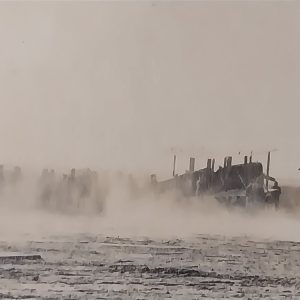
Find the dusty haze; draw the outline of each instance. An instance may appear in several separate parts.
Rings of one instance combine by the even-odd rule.
[[[197,167],[203,166],[208,157],[215,157],[221,165],[222,157],[231,153],[236,163],[253,150],[255,160],[265,162],[267,151],[277,149],[272,154],[271,174],[285,182],[297,185],[299,181],[300,153],[299,133],[300,59],[300,2],[188,2],[0,2],[0,104],[0,134],[1,138],[0,161],[7,165],[20,165],[30,170],[39,170],[44,167],[60,169],[90,167],[96,169],[117,170],[146,175],[155,172],[161,179],[171,175],[172,153],[178,154],[178,172],[185,172],[190,155],[197,158]],[[24,214],[22,209],[15,211],[14,218],[24,217],[29,231],[49,225],[45,220],[55,220],[53,228],[78,228],[74,224],[91,229],[94,221],[98,228],[118,228],[128,233],[136,231],[136,224],[141,224],[139,234],[158,233],[164,223],[166,234],[192,233],[200,228],[205,232],[214,234],[216,215],[196,215],[193,204],[189,209],[155,202],[142,199],[136,207],[131,202],[121,205],[127,198],[122,194],[111,196],[110,206],[117,202],[114,209],[107,210],[113,217],[81,222],[70,217],[65,222],[57,216],[38,214],[33,209]],[[269,218],[285,220],[286,232],[291,232],[297,221],[275,212],[265,214],[239,228],[240,232],[234,231],[244,216],[236,213],[233,217],[224,212],[219,212],[218,222],[226,224],[224,231],[236,234],[259,232]],[[2,213],[1,222],[8,223],[11,219],[8,206]],[[274,235],[274,221],[271,226],[262,237]],[[123,215],[125,223],[115,225],[114,220],[122,220]],[[160,222],[153,222],[153,215],[159,216]],[[277,238],[282,232],[277,230]]]
[[[205,196],[198,198],[185,198],[173,191],[159,195],[150,190],[145,190],[137,196],[133,196],[126,182],[119,181],[112,176],[109,182],[109,192],[105,200],[104,210],[100,213],[92,210],[81,209],[62,211],[58,208],[53,210],[41,207],[38,197],[36,177],[27,175],[17,188],[12,189],[8,186],[1,190],[0,217],[0,239],[5,241],[16,240],[20,241],[61,236],[70,236],[79,234],[92,236],[97,235],[105,236],[155,238],[163,239],[182,238],[192,238],[200,234],[228,236],[245,236],[257,239],[270,239],[300,241],[298,228],[300,212],[299,205],[291,210],[283,206],[278,212],[273,208],[247,210],[237,207],[227,208],[216,201],[213,197]]]
[[[0,125],[1,143],[0,156],[2,162],[42,166],[71,167],[123,168],[129,171],[153,171],[165,177],[171,173],[172,147],[181,155],[179,169],[185,171],[189,156],[194,155],[201,166],[210,155],[219,159],[228,154],[248,154],[252,149],[259,160],[265,160],[267,150],[278,149],[273,155],[272,174],[277,177],[300,179],[298,174],[300,145],[298,138],[300,57],[300,4],[296,2],[202,2],[0,2],[0,34],[1,38],[0,61],[0,94],[1,108]]]

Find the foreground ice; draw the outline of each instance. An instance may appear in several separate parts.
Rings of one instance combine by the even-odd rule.
[[[73,234],[65,236],[49,236],[29,241],[1,241],[0,246],[1,253],[16,253],[41,255],[42,259],[29,259],[3,260],[0,264],[0,298],[13,299],[34,299],[39,298],[52,299],[191,299],[211,298],[209,299],[232,298],[257,299],[264,298],[289,299],[300,298],[300,243],[295,242],[260,240],[250,240],[246,237],[234,238],[212,235],[198,235],[190,239],[175,239],[123,238],[110,236]]]

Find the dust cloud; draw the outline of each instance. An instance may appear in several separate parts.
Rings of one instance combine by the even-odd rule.
[[[271,2],[151,1],[111,2],[105,1],[36,1],[32,2],[2,1],[0,5],[0,34],[1,38],[0,61],[0,135],[1,139],[0,164],[15,164],[27,168],[21,184],[17,187],[6,187],[0,194],[0,236],[4,238],[80,233],[169,237],[174,236],[191,236],[195,234],[252,235],[263,238],[300,239],[298,214],[287,210],[247,212],[236,209],[229,210],[217,204],[213,198],[187,199],[175,194],[156,195],[148,191],[133,196],[127,185],[110,176],[107,185],[107,191],[99,203],[95,201],[98,190],[87,197],[90,205],[72,210],[65,202],[68,198],[64,183],[51,194],[43,205],[38,201],[40,194],[37,181],[44,166],[59,170],[61,178],[65,169],[87,167],[138,174],[159,174],[160,178],[169,178],[173,151],[178,155],[177,173],[184,173],[190,156],[197,157],[196,168],[203,166],[209,156],[219,160],[228,155],[234,156],[234,163],[253,151],[253,158],[265,164],[267,152],[273,149],[279,150],[272,154],[271,173],[276,179],[289,178],[298,185],[300,144],[297,140],[299,124],[300,29],[299,2]],[[141,177],[142,186],[147,186],[147,180]]]
[[[143,177],[140,181],[142,190],[132,189],[127,180],[120,179],[119,175],[110,176],[106,183],[106,194],[101,212],[90,209],[83,205],[78,208],[77,203],[73,203],[67,207],[57,206],[58,201],[56,193],[52,198],[52,207],[41,202],[38,185],[39,179],[33,172],[30,176],[24,176],[20,184],[12,188],[8,185],[1,193],[0,212],[0,238],[6,240],[15,239],[22,240],[78,234],[87,235],[101,235],[127,237],[170,238],[191,238],[200,234],[228,236],[247,236],[256,238],[300,241],[299,214],[283,208],[277,211],[272,208],[249,210],[234,207],[228,208],[218,203],[213,197],[207,196],[200,198],[186,198],[175,192],[170,192],[162,194],[157,194],[152,191]],[[87,202],[87,198],[79,200]]]

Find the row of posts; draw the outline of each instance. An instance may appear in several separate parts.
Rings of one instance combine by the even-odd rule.
[[[208,159],[207,162],[207,169],[209,170],[213,170],[214,172],[215,163],[215,159]],[[191,157],[190,159],[189,172],[194,172],[195,170],[195,158]],[[175,167],[173,170],[173,175],[175,172]],[[175,155],[174,157],[176,157]]]

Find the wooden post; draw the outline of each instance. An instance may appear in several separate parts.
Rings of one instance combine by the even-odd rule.
[[[248,156],[244,156],[244,164],[247,164],[248,162]]]
[[[156,185],[157,183],[157,179],[156,174],[151,174],[150,178],[151,184],[152,185]]]
[[[207,189],[210,189],[211,183],[211,175],[212,163],[212,159],[208,159],[207,161],[206,176],[206,185]]]
[[[213,159],[212,162],[212,171],[214,172],[215,163],[215,159]]]
[[[212,169],[212,161],[213,160],[209,159],[207,161],[207,169],[210,170]]]
[[[268,152],[267,165],[267,171],[266,169],[267,173],[266,186],[267,191],[268,191],[268,187],[269,179],[268,181],[269,176],[270,164],[270,152]]]
[[[191,157],[190,160],[189,170],[190,172],[194,172],[195,166],[195,158]]]
[[[173,177],[175,177],[175,173],[176,163],[176,155],[174,155],[173,164]]]
[[[230,155],[227,159],[227,167],[231,167],[232,165],[232,158]]]

